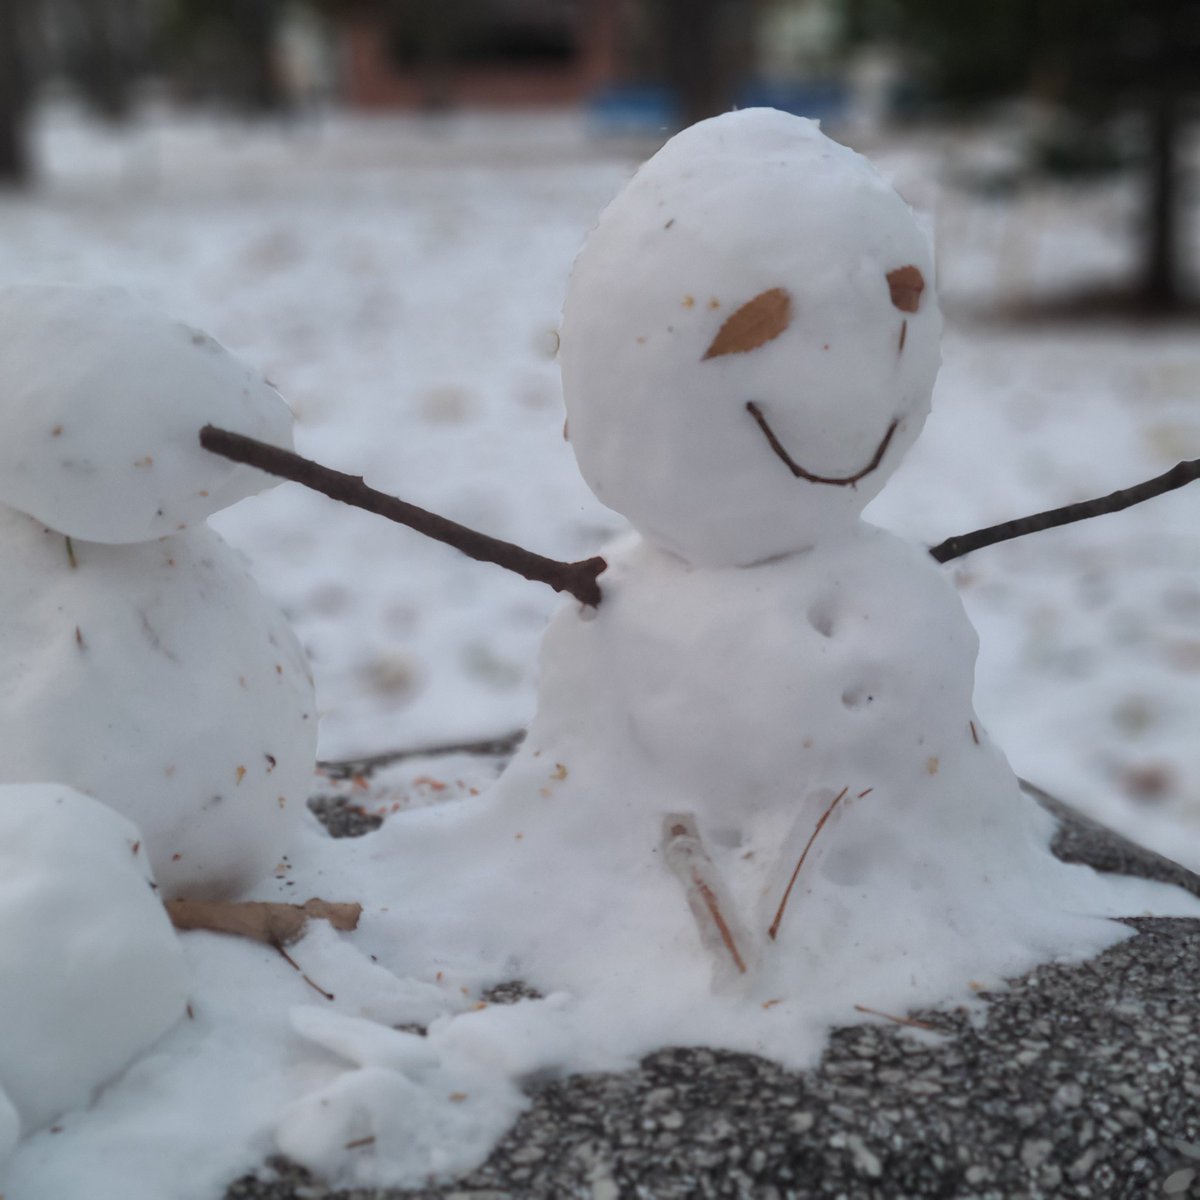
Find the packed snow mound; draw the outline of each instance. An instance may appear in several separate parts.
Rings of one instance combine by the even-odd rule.
[[[525,1004],[470,1014],[481,1019],[464,1021],[447,1015],[434,1022],[423,1036],[374,1021],[309,1006],[292,1009],[291,1022],[298,1035],[346,1063],[327,1084],[297,1099],[282,1113],[275,1133],[278,1148],[286,1157],[327,1178],[343,1178],[347,1162],[346,1145],[372,1138],[372,1155],[360,1156],[350,1180],[355,1186],[420,1187],[432,1180],[462,1173],[482,1163],[488,1150],[529,1104],[519,1082],[554,1062],[554,1052],[528,1035],[544,1023]]]
[[[908,206],[866,159],[825,137],[814,122],[767,109],[750,109],[714,118],[679,133],[643,166],[603,214],[574,265],[562,319],[560,359],[570,436],[582,474],[599,499],[628,518],[643,535],[697,564],[748,564],[810,544],[830,528],[847,527],[882,486],[923,426],[940,360],[938,310],[930,245]],[[783,454],[809,476],[794,474]],[[755,403],[764,425],[746,407]]]
[[[0,980],[0,1158],[14,1121],[2,1098],[6,1092],[26,1132],[45,1125],[67,1110],[87,1105],[96,1089],[115,1077],[184,1015],[189,979],[181,945],[154,890],[153,879],[138,829],[130,822],[88,796],[56,783],[0,786],[0,954],[5,964]]]
[[[274,389],[204,333],[170,319],[121,288],[17,284],[0,290],[0,360],[5,364],[0,386],[0,500],[71,536],[98,542],[127,543],[171,535],[274,483],[269,476],[202,450],[198,431],[209,422],[289,449],[292,445],[290,409]]]
[[[395,861],[410,896],[390,930],[414,961],[475,965],[481,978],[520,977],[544,992],[568,991],[581,1005],[576,1037],[616,1042],[634,1054],[668,1044],[715,1045],[767,1054],[798,1066],[814,1062],[829,1026],[853,1020],[856,1003],[891,1012],[967,999],[971,980],[1000,981],[1057,956],[1088,956],[1130,935],[1107,918],[1153,910],[1200,912],[1200,904],[1182,893],[1061,863],[1049,850],[1055,821],[1027,797],[971,707],[976,636],[949,581],[923,551],[865,524],[855,533],[757,567],[697,569],[643,542],[612,556],[599,609],[563,606],[542,644],[538,713],[516,759],[494,786],[472,802],[408,813],[372,836]],[[457,926],[437,911],[472,913]]]
[[[22,514],[0,506],[0,613],[0,676],[8,681],[0,696],[0,782],[30,782],[55,777],[103,801],[136,823],[164,895],[229,895],[248,887],[280,862],[303,811],[315,761],[317,725],[312,679],[302,650],[281,613],[262,595],[239,557],[206,527],[149,543],[113,546],[70,540]]]

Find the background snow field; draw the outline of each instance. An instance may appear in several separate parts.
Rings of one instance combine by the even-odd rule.
[[[704,619],[746,609],[743,569],[705,572],[706,599],[674,626],[638,588],[682,567],[643,547],[615,553],[612,609],[589,622],[541,588],[286,484],[212,520],[287,614],[313,661],[325,758],[500,732],[531,720],[535,658],[549,613],[560,608],[549,637],[543,715],[502,783],[486,759],[413,764],[380,785],[407,814],[363,839],[334,841],[304,812],[295,847],[253,891],[255,898],[362,902],[362,925],[348,937],[317,921],[287,961],[269,947],[200,932],[180,939],[191,976],[188,1014],[87,1108],[24,1138],[9,1161],[6,1200],[208,1199],[277,1149],[346,1183],[407,1185],[474,1166],[522,1107],[525,1078],[630,1061],[667,1041],[766,1050],[793,1065],[814,1061],[828,1023],[852,1007],[969,1000],[964,947],[985,948],[987,985],[1049,954],[1085,956],[1127,934],[1102,916],[1146,912],[1200,916],[1198,902],[1170,888],[1059,865],[1045,850],[1050,818],[1022,801],[999,829],[970,817],[967,755],[978,751],[990,789],[1009,785],[998,745],[1021,774],[1193,867],[1200,863],[1200,565],[1194,493],[1185,490],[1123,514],[983,551],[940,573],[916,548],[894,548],[914,570],[894,592],[848,548],[830,572],[854,585],[851,609],[905,629],[917,692],[938,672],[947,639],[962,646],[945,696],[913,703],[920,722],[962,708],[960,751],[923,755],[882,848],[863,817],[871,780],[829,822],[850,840],[819,845],[783,934],[790,967],[710,994],[711,971],[673,877],[646,854],[657,835],[636,805],[649,784],[651,809],[778,768],[761,722],[739,725],[739,695],[712,700],[701,743],[746,771],[724,782],[699,760],[687,789],[656,759],[687,717],[659,707],[655,658],[629,650],[643,630],[671,668],[691,656],[687,690],[708,691],[733,670],[728,625],[705,632]],[[51,174],[44,194],[0,205],[0,279],[120,284],[217,338],[273,383],[295,408],[297,449],[428,508],[555,557],[582,558],[628,528],[590,495],[563,440],[555,333],[573,255],[634,164],[601,156],[565,117],[450,122],[446,142],[427,142],[418,124],[342,119],[296,134],[148,120],[119,140],[59,116],[41,131]],[[1088,209],[1052,194],[1035,232],[935,183],[951,144],[866,148],[938,230],[945,358],[926,430],[866,517],[920,546],[983,524],[1108,491],[1200,454],[1200,349],[1187,331],[1000,326],[971,315],[983,299],[1121,265],[1109,254],[1120,191]],[[652,741],[616,765],[581,742],[568,717],[580,705],[609,751],[638,705]],[[795,972],[810,954],[830,964],[819,1013],[753,989],[802,985]],[[740,852],[791,846],[794,833],[764,821],[709,848],[731,870]],[[981,639],[975,707],[988,735],[968,745],[970,635],[956,606],[955,586]],[[926,884],[962,903],[962,926],[929,936]],[[485,988],[524,973],[546,994],[511,1006],[488,1005]],[[915,796],[959,839],[953,862],[936,862]],[[24,1103],[0,1065],[0,1158]],[[622,706],[589,685],[587,664],[612,658]],[[757,569],[808,594],[804,568],[784,562]],[[1058,202],[1100,232],[1056,236]],[[620,814],[595,804],[597,779],[620,785]],[[766,868],[750,865],[732,891],[748,896]],[[590,912],[615,879],[621,888],[599,923]],[[828,722],[852,732],[851,696]],[[1022,931],[1012,940],[991,919],[999,909]],[[864,930],[852,953],[835,935]],[[749,606],[774,620],[770,594]]]

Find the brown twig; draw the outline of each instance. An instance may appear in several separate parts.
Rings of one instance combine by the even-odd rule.
[[[663,847],[666,864],[684,885],[688,902],[700,932],[702,942],[714,951],[718,943],[738,975],[746,975],[750,967],[740,946],[749,944],[749,937],[740,926],[733,900],[725,888],[715,865],[706,851],[694,817],[687,813],[670,813],[665,816],[663,826]]]
[[[879,1017],[899,1025],[912,1027],[927,1030],[934,1030],[934,1026],[926,1022],[910,1017],[900,1017],[863,1005],[855,1004],[853,1009],[862,1013]]]
[[[272,946],[292,968],[300,974],[303,981],[329,1001],[333,1002],[336,998],[334,994],[327,991],[310,978],[294,958],[289,954],[280,942],[271,942]]]
[[[800,871],[811,848],[826,822],[841,800],[845,797],[849,790],[848,785],[836,796],[819,818],[801,854],[783,895],[773,921],[768,931],[768,936],[772,941],[776,940],[778,931],[792,890]]]
[[[945,563],[981,548],[1032,533],[1120,511],[1186,485],[1200,478],[1200,458],[1181,462],[1163,474],[1133,486],[1115,491],[1107,495],[1022,517],[947,539],[930,549],[931,556],[940,563]]]
[[[898,420],[892,420],[869,463],[855,474],[842,477],[825,477],[814,474],[793,460],[770,426],[760,408],[754,401],[747,401],[746,408],[760,428],[774,452],[785,464],[794,476],[811,482],[835,486],[854,486],[863,478],[878,468],[898,427]]]
[[[502,758],[512,755],[525,737],[525,730],[519,729],[507,733],[473,741],[434,743],[370,755],[348,760],[318,761],[317,768],[331,779],[342,780],[357,777],[368,777],[376,770],[405,760],[441,757],[458,754]]]
[[[692,870],[692,882],[707,909],[723,943],[739,973],[744,975],[747,971],[747,966],[738,948],[736,941],[722,912],[717,898],[713,890],[703,879],[698,871]]]
[[[340,472],[256,439],[208,425],[199,432],[201,445],[210,452],[301,484],[341,502],[372,512],[407,526],[435,540],[451,545],[474,559],[500,565],[532,581],[545,583],[557,591],[570,593],[582,603],[596,607],[602,596],[597,578],[608,566],[602,556],[569,563],[543,557],[516,545],[489,536],[369,487],[361,477]]]

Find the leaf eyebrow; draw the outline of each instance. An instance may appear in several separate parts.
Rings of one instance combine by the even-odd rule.
[[[749,352],[781,335],[791,324],[793,313],[791,295],[786,289],[777,287],[760,293],[734,311],[724,322],[702,357],[702,361],[729,354]]]

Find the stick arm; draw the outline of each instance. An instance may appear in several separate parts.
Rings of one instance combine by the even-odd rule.
[[[210,452],[303,485],[339,501],[385,517],[458,549],[476,560],[494,563],[533,581],[545,583],[558,592],[568,592],[585,605],[598,606],[602,597],[597,577],[608,567],[605,558],[595,557],[576,562],[564,562],[544,557],[513,544],[484,534],[367,486],[361,477],[337,471],[278,447],[208,424],[199,433],[200,444]]]
[[[1032,533],[1119,511],[1184,486],[1200,478],[1200,458],[1181,462],[1163,474],[1133,486],[1115,491],[1107,495],[1019,518],[950,538],[930,548],[929,553],[938,563],[945,563],[984,547]]]

